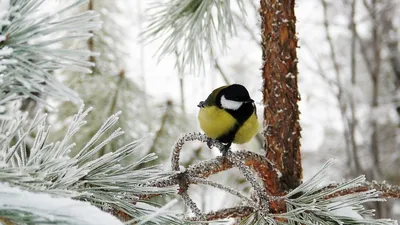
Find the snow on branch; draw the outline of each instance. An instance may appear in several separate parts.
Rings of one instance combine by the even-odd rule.
[[[65,100],[71,100],[75,102],[80,102],[80,99],[76,93],[56,80],[52,74],[53,70],[66,69],[87,73],[91,72],[89,68],[92,64],[87,60],[95,53],[85,50],[78,50],[64,49],[60,48],[61,44],[79,39],[84,39],[88,38],[92,35],[88,31],[100,29],[101,24],[98,14],[93,11],[88,11],[69,16],[64,13],[75,9],[88,1],[84,0],[71,1],[72,3],[61,10],[46,14],[40,9],[45,5],[46,1],[40,0],[11,0],[2,2],[0,13],[1,26],[0,37],[0,99],[9,98],[11,97],[15,99],[17,95],[25,95],[36,99],[40,98],[34,93],[41,93],[45,95],[59,98]]]
[[[38,193],[21,190],[20,188],[10,186],[0,182],[0,223],[4,222],[6,224],[53,224],[76,225],[99,225],[103,224],[112,225],[124,225],[121,221],[108,213],[104,212],[87,202],[78,201],[63,197],[58,197],[43,193]]]
[[[371,190],[373,189],[379,191],[379,195],[382,197],[387,198],[393,198],[400,199],[400,186],[392,185],[385,182],[387,181],[379,182],[374,180],[372,181],[365,181],[359,186],[349,189],[344,190],[331,197],[333,197],[360,192]],[[332,184],[327,187],[327,189],[335,188],[338,184]]]
[[[186,219],[193,221],[203,222],[231,218],[240,218],[248,224],[292,224],[296,223],[305,224],[319,224],[323,225],[336,224],[378,224],[383,225],[396,224],[394,220],[384,219],[368,219],[367,217],[373,215],[373,211],[365,209],[362,204],[367,202],[386,201],[381,197],[398,197],[400,192],[399,187],[386,185],[375,182],[366,182],[364,175],[342,183],[324,184],[327,171],[333,161],[328,161],[324,166],[315,176],[284,196],[275,196],[267,195],[265,188],[258,183],[258,176],[263,177],[267,170],[279,173],[272,164],[260,155],[243,150],[235,152],[228,151],[227,156],[221,156],[192,165],[180,172],[179,159],[180,153],[185,143],[191,141],[200,141],[218,147],[222,147],[221,143],[214,140],[210,141],[208,137],[199,133],[188,133],[181,136],[177,141],[172,151],[171,164],[172,170],[176,172],[169,177],[146,183],[150,186],[157,187],[179,186],[178,193],[183,199],[186,205],[194,212],[195,216]],[[193,184],[205,184],[225,191],[240,198],[243,205],[206,213],[200,211],[196,204],[187,193],[188,186]],[[227,170],[236,166],[248,180],[254,191],[250,198],[231,188],[206,179],[209,176]],[[283,205],[286,211],[279,211]],[[153,196],[140,196],[146,199]],[[264,181],[264,186],[268,183]]]
[[[124,159],[137,150],[142,143],[143,139],[127,144],[111,153],[106,154],[98,158],[94,157],[103,146],[113,141],[124,133],[119,129],[111,132],[119,117],[120,112],[111,116],[82,148],[78,150],[78,154],[71,158],[68,154],[75,146],[71,139],[86,123],[85,118],[92,108],[85,109],[82,105],[78,112],[73,118],[63,139],[56,142],[49,142],[48,139],[50,130],[47,124],[47,115],[37,114],[32,120],[28,119],[27,114],[15,110],[10,115],[12,119],[0,120],[0,182],[5,182],[12,186],[18,186],[33,192],[43,192],[89,202],[108,212],[123,212],[136,219],[140,218],[144,219],[156,213],[158,209],[143,202],[138,198],[143,195],[174,193],[176,189],[172,187],[149,187],[144,184],[164,178],[172,174],[163,171],[160,165],[147,167],[142,165],[157,158],[154,154],[150,154],[127,165],[120,164]],[[181,220],[175,216],[161,214],[151,220],[157,221],[161,224],[180,224]],[[26,147],[28,142],[33,143],[31,148]],[[134,223],[141,222],[135,219]]]

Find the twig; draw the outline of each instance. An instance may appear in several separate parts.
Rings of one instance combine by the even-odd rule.
[[[194,177],[205,178],[218,173],[232,168],[235,165],[225,157],[221,156],[215,157],[217,158],[202,161],[196,164],[191,165],[187,168],[185,173],[190,177]],[[245,164],[254,170],[259,174],[265,173],[266,170],[274,170],[273,165],[268,161],[261,155],[248,151],[244,150],[240,150],[232,153],[232,157],[235,157],[245,162]],[[159,179],[151,182],[147,184],[148,186],[159,187],[166,187],[176,185],[178,185],[178,174],[163,179]]]
[[[214,50],[213,52],[213,48],[210,48],[210,53],[212,58],[214,62],[214,67],[218,70],[224,81],[228,86],[230,83],[230,82],[227,77],[225,72],[223,70],[220,64],[219,63],[218,59],[215,55]]]
[[[177,181],[179,185],[179,191],[178,193],[182,198],[186,206],[188,206],[195,215],[203,220],[205,218],[201,211],[190,197],[187,192],[189,184],[189,177],[187,172],[183,172],[174,176]],[[173,171],[179,171],[179,163],[180,153],[182,149],[184,144],[189,141],[199,140],[206,143],[209,139],[208,137],[199,133],[188,133],[181,136],[177,141],[174,146],[172,153],[171,162],[171,166]],[[213,143],[215,146],[219,143]],[[221,143],[220,143],[218,144],[223,145]]]
[[[256,181],[256,179],[246,164],[241,156],[237,154],[233,154],[229,149],[226,156],[226,158],[242,172],[245,177],[250,183],[256,192],[260,200],[262,207],[261,205],[262,212],[268,213],[269,207],[268,197],[266,193],[267,193],[265,189]],[[224,147],[223,144],[218,141],[214,140],[210,141],[207,136],[199,133],[187,133],[179,138],[174,147],[171,159],[171,166],[173,171],[179,171],[179,158],[180,152],[184,145],[187,141],[191,141],[198,140],[204,142],[209,143],[211,147],[214,146],[220,149]],[[180,192],[185,193],[187,187],[180,184]],[[202,165],[200,170],[205,170],[203,169],[209,167]],[[182,174],[189,174],[188,170],[187,172]],[[185,179],[190,179],[186,177]]]
[[[220,210],[214,212],[212,211],[204,215],[206,221],[207,220],[208,221],[221,219],[232,218],[241,218],[249,215],[254,212],[254,208],[247,206],[239,206],[237,207],[227,208]],[[190,217],[192,218],[187,218],[187,220],[192,221],[201,221],[201,218],[197,217]]]
[[[179,171],[179,160],[180,152],[183,146],[186,142],[198,140],[199,141],[206,143],[210,140],[209,139],[206,135],[199,133],[194,132],[196,133],[187,133],[183,135],[179,138],[178,139],[174,146],[171,159],[171,166],[173,171]],[[210,143],[211,145],[221,149],[223,148],[223,144],[213,139]]]
[[[242,162],[243,158],[239,156],[234,154],[228,149],[226,157],[231,164],[236,166],[243,174],[253,187],[257,194],[260,200],[261,206],[261,212],[268,213],[269,205],[268,197],[265,190],[257,183],[256,179],[250,170],[245,164],[245,162]],[[207,143],[212,147],[214,146],[220,149],[224,148],[223,144],[216,140],[210,140],[206,135],[198,133],[187,133],[180,137],[177,141],[173,149],[171,160],[171,166],[173,171],[179,171],[179,156],[184,144],[189,141],[198,140]],[[182,173],[175,176],[175,179],[178,179],[179,189],[179,193],[187,206],[195,213],[197,217],[201,217],[203,220],[203,215],[196,205],[187,193],[187,189],[190,182],[190,180],[200,182],[204,182],[210,185],[212,184],[220,188],[224,188],[224,186],[220,185],[207,181],[197,178],[191,178],[191,177],[188,171]],[[238,192],[231,189],[225,188],[225,190],[230,190],[230,193],[241,196],[242,199],[245,199],[249,202],[253,202],[245,197]],[[202,164],[201,170],[203,171],[206,167]],[[167,183],[163,181],[162,183]]]
[[[392,185],[388,184],[385,182],[379,182],[374,180],[373,182],[366,181],[361,185],[353,188],[340,191],[330,196],[327,196],[327,198],[331,198],[360,192],[364,192],[370,190],[376,190],[380,192],[380,193],[379,197],[400,199],[400,186]],[[340,184],[332,184],[326,187],[327,189],[332,188],[334,188]]]
[[[279,214],[285,212],[280,210],[285,208],[287,199],[283,196],[270,196],[265,188],[258,183],[250,168],[254,170],[262,176],[267,171],[275,171],[275,175],[279,173],[270,162],[260,155],[247,151],[243,150],[235,152],[228,150],[226,156],[220,156],[213,159],[203,161],[191,166],[184,172],[179,172],[179,156],[185,142],[196,140],[211,144],[211,146],[223,147],[222,143],[214,140],[210,142],[206,135],[198,133],[188,133],[181,136],[177,141],[174,147],[171,162],[173,170],[178,172],[169,177],[148,183],[145,185],[155,187],[163,187],[179,185],[179,194],[182,198],[186,206],[190,208],[196,217],[186,218],[190,221],[207,221],[230,218],[241,218],[256,212],[261,215],[269,217],[273,214]],[[188,194],[187,190],[190,184],[199,184],[199,183],[218,188],[237,196],[249,205],[230,208],[208,213],[202,213],[195,203]],[[232,168],[237,166],[255,190],[256,196],[256,200],[250,199],[239,192],[231,188],[202,178],[208,177],[213,174]],[[338,196],[342,196],[358,192],[364,192],[370,190],[376,190],[380,192],[382,197],[400,198],[400,187],[376,182],[366,182],[357,187],[337,192],[326,198],[332,198]],[[335,188],[338,184],[334,184],[325,188]],[[152,197],[148,195],[146,196],[140,196],[140,199]],[[266,186],[269,181],[264,181]]]
[[[340,74],[341,74],[340,67],[335,51],[335,46],[332,38],[330,32],[330,25],[328,17],[328,6],[326,0],[321,0],[323,8],[324,16],[324,20],[325,36],[330,48],[330,57],[334,68],[338,92],[337,95],[337,99],[339,103],[339,106],[345,129],[344,133],[346,141],[346,151],[348,155],[348,162],[349,166],[351,165],[350,160],[351,156],[353,157],[354,167],[354,172],[358,174],[359,173],[363,173],[363,169],[361,165],[359,160],[358,149],[357,144],[355,138],[355,127],[356,123],[354,115],[354,106],[353,93],[349,94],[346,99],[345,92],[341,79]],[[351,27],[353,36],[352,37],[352,46],[351,50],[352,58],[352,77],[351,81],[354,89],[355,82],[355,78],[353,75],[353,70],[355,63],[353,56],[355,52],[356,28],[354,20],[355,8],[355,0],[352,4],[351,22],[352,20]],[[352,116],[347,116],[349,110]],[[349,104],[350,105],[350,109],[346,106]]]
[[[349,92],[350,117],[348,124],[350,136],[349,136],[353,150],[353,159],[355,163],[356,174],[365,173],[362,167],[360,162],[360,158],[358,152],[358,147],[355,138],[356,126],[357,122],[356,117],[356,109],[355,105],[354,91]],[[356,6],[356,0],[352,0],[351,5],[350,26],[352,34],[351,41],[351,81],[352,89],[356,88],[356,74],[357,74],[356,70],[357,66],[356,55],[356,40],[357,42],[356,33],[356,24],[355,20]]]
[[[220,63],[219,65],[218,59],[214,59],[214,67],[218,70],[222,77],[225,83],[229,85],[230,83],[225,73],[222,69]]]
[[[165,128],[166,125],[168,120],[169,114],[171,112],[173,104],[171,100],[168,100],[166,103],[166,107],[164,113],[161,118],[160,126],[159,127],[155,133],[152,143],[148,151],[148,153],[151,153],[156,151],[156,147],[157,143],[161,137],[163,132],[164,132]]]
[[[238,197],[243,201],[247,202],[250,205],[255,208],[257,208],[256,203],[249,198],[243,195],[239,192],[230,187],[208,180],[202,178],[194,177],[189,177],[188,180],[191,184],[195,184],[198,183],[211,186],[219,189],[224,190],[232,194],[232,195],[236,195]]]
[[[184,114],[186,112],[185,107],[185,97],[184,92],[185,94],[184,89],[185,84],[184,81],[184,77],[182,76],[183,77],[179,77],[180,94],[181,102],[181,109]]]
[[[202,214],[200,209],[199,209],[195,203],[189,196],[187,192],[184,192],[180,194],[185,203],[186,206],[190,208],[193,213],[195,213],[196,216],[202,218],[203,216],[203,214]]]
[[[205,160],[193,165],[190,165],[187,169],[185,173],[190,176],[193,177],[205,178],[223,171],[230,169],[234,166],[232,162],[226,159],[228,158],[221,156],[219,156],[213,159]],[[241,159],[246,161],[246,164],[254,169],[257,168],[259,164],[265,163],[268,161],[257,159],[262,156],[255,153],[250,152],[242,150],[237,152],[231,153],[234,155],[238,155]],[[176,174],[167,178],[155,180],[147,184],[148,186],[161,187],[166,187],[176,185],[178,184],[178,179]]]
[[[94,52],[94,36],[92,36],[88,39],[87,43],[88,45],[88,49],[92,52]],[[88,4],[88,10],[94,10],[94,5],[93,0],[90,0]],[[97,62],[96,61],[96,58],[92,55],[89,57],[89,61],[93,63]],[[94,66],[93,65],[92,70],[95,70],[96,67]],[[91,31],[88,32],[92,34],[94,33],[91,29]]]
[[[358,42],[360,46],[360,50],[362,54],[361,54],[366,66],[369,73],[370,74],[374,73],[373,72],[373,69],[371,61],[368,57],[367,48],[368,50],[369,46],[366,46],[364,42],[360,36],[359,35],[357,30],[355,28],[354,32],[354,36],[355,35]]]
[[[247,32],[250,36],[252,41],[253,41],[257,44],[256,45],[261,47],[261,42],[256,36],[254,33],[253,29],[248,26],[241,16],[236,13],[233,13],[233,16],[236,20]]]
[[[256,192],[260,200],[262,213],[263,212],[269,213],[269,203],[267,194],[267,191],[259,184],[254,176],[250,170],[241,159],[240,157],[234,157],[238,155],[233,155],[231,151],[229,150],[228,149],[227,155],[228,159],[240,170],[245,177],[250,183]]]
[[[389,198],[393,198],[400,199],[400,186],[392,185],[388,184],[385,182],[380,182],[373,180],[375,181],[370,182],[366,181],[367,182],[364,182],[366,187],[370,188],[368,189],[373,189],[377,190],[382,193],[381,194],[380,196],[382,197]]]

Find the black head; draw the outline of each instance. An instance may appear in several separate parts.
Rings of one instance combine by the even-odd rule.
[[[249,93],[245,87],[239,84],[233,84],[229,86],[228,86],[220,91],[221,95],[224,95],[226,99],[234,101],[238,101],[240,102],[249,101],[247,100],[251,99]]]
[[[239,84],[233,84],[229,86],[228,86],[220,91],[217,96],[216,98],[216,102],[219,107],[232,110],[236,110],[240,108],[243,104],[249,103],[253,103],[254,102],[250,97],[249,93],[245,87]]]

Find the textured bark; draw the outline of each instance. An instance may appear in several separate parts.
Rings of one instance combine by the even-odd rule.
[[[295,25],[296,19],[294,12],[295,0],[261,0],[261,8],[260,12],[262,20],[262,28],[263,66],[262,70],[263,82],[264,122],[265,147],[267,159],[273,163],[280,172],[279,176],[274,175],[275,171],[266,171],[266,175],[270,178],[277,178],[275,179],[268,179],[266,186],[269,193],[273,195],[282,195],[287,191],[297,187],[301,182],[302,174],[302,170],[300,150],[300,137],[299,112],[297,103],[300,99],[297,84],[297,61],[296,50],[297,46],[296,29]]]

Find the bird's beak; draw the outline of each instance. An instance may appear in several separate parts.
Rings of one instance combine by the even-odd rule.
[[[252,99],[250,99],[245,102],[247,103],[254,103],[254,100]]]
[[[204,101],[200,101],[198,105],[196,105],[200,108],[203,108],[204,106]]]

